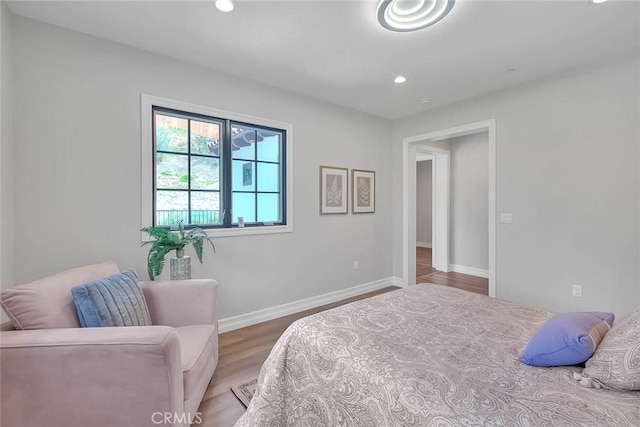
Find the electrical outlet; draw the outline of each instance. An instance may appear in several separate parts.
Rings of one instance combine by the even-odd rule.
[[[513,222],[513,215],[510,213],[501,213],[500,216],[500,223],[503,224],[512,224]]]
[[[354,262],[354,270],[358,270],[359,268],[359,262],[360,261],[356,260]]]
[[[581,298],[582,296],[582,286],[580,285],[574,285],[576,284],[572,285],[572,296],[575,297]]]

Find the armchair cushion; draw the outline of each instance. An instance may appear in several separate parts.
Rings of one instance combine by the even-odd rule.
[[[140,326],[148,326],[152,324],[144,296],[139,286],[135,270],[128,269],[123,272],[74,287],[71,290],[81,326],[86,327]]]
[[[107,262],[68,270],[4,291],[0,297],[0,303],[7,314],[16,330],[48,329],[63,328],[79,328],[80,324],[70,289],[75,286],[120,272],[118,266],[113,262]]]
[[[183,384],[184,390],[184,399],[187,400],[197,391],[203,391],[207,386],[217,363],[218,354],[217,349],[217,330],[216,325],[197,325],[178,327],[174,329],[179,338],[182,361]]]

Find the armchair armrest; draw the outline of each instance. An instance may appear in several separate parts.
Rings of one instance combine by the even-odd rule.
[[[81,328],[16,331],[5,331],[0,334],[0,350],[2,425],[7,427],[48,426],[154,426],[152,418],[155,412],[181,413],[183,409],[183,389],[182,366],[179,337],[172,327],[161,326],[139,327]]]
[[[176,327],[200,324],[212,324],[217,326],[218,317],[217,310],[217,281],[209,279],[193,279],[189,280],[172,280],[144,281],[140,282],[149,310],[153,325],[165,325]]]

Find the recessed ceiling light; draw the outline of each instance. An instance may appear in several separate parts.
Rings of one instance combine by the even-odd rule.
[[[454,5],[455,0],[383,0],[379,3],[377,14],[379,23],[385,28],[392,31],[405,32],[419,30],[433,25],[441,20],[450,12]]]
[[[394,83],[399,84],[405,83],[407,80],[407,78],[406,77],[402,75],[399,75],[394,78]]]
[[[424,104],[428,103],[432,100],[430,98],[426,97],[421,99],[421,103]]]
[[[605,2],[609,0],[592,0],[590,1],[594,4],[600,4]]]
[[[217,9],[223,12],[230,12],[234,10],[235,6],[235,1],[233,0],[215,0],[215,5]]]

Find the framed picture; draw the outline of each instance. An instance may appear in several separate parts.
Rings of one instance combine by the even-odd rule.
[[[372,171],[352,169],[352,211],[354,214],[361,213],[375,213],[375,172]]]
[[[348,214],[348,169],[336,167],[320,166],[320,214]]]

